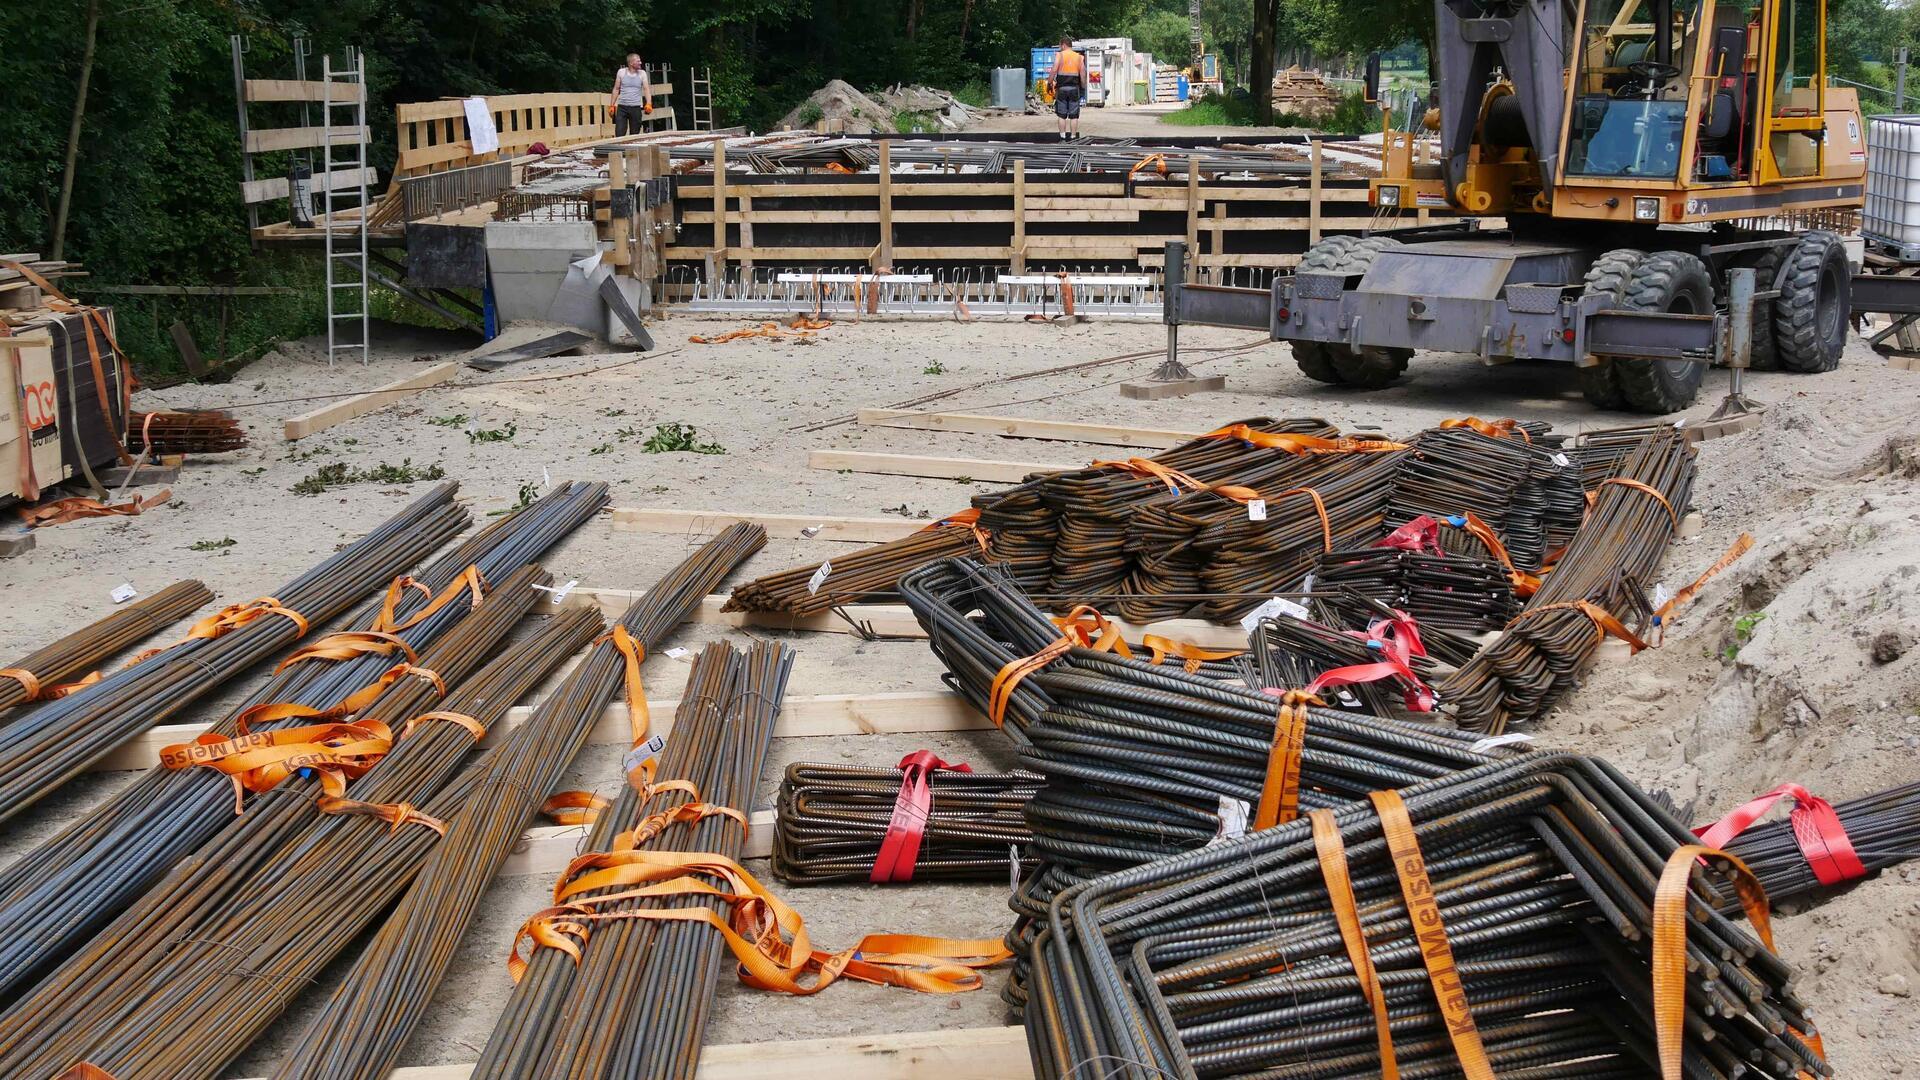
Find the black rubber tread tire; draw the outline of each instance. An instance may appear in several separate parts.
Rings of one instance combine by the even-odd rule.
[[[1635,268],[1647,255],[1639,249],[1622,248],[1605,252],[1590,266],[1584,278],[1583,295],[1605,294],[1618,303],[1624,301],[1625,289]],[[1576,368],[1577,377],[1584,397],[1594,407],[1613,410],[1625,410],[1628,403],[1611,362],[1603,359],[1599,364]]]
[[[1749,370],[1762,371],[1781,371],[1772,304],[1761,302],[1755,304]],[[1755,289],[1762,292],[1772,289],[1782,257],[1783,247],[1774,247],[1763,251],[1758,255],[1744,259],[1734,265],[1749,267],[1755,270]]]
[[[1296,340],[1291,343],[1294,359],[1301,372],[1311,379],[1327,384],[1344,385],[1345,381],[1333,360],[1331,349],[1326,343]]]
[[[1633,311],[1672,312],[1684,297],[1689,313],[1704,314],[1715,311],[1712,274],[1702,259],[1687,252],[1666,251],[1653,254],[1640,262],[1626,288],[1623,306]],[[1642,413],[1669,414],[1693,405],[1707,365],[1666,361],[1613,358],[1610,363],[1630,408]]]
[[[1359,389],[1376,390],[1389,386],[1404,372],[1412,355],[1412,349],[1368,346],[1355,351],[1351,348],[1334,350],[1330,354],[1332,365],[1346,384]]]
[[[1780,297],[1774,302],[1773,321],[1780,369],[1808,373],[1831,371],[1838,366],[1850,326],[1850,289],[1851,275],[1841,237],[1825,230],[1806,233],[1786,256],[1787,270]],[[1828,310],[1833,313],[1833,326],[1823,327],[1822,299],[1829,300]],[[1834,276],[1834,295],[1823,297],[1823,282],[1831,272]]]

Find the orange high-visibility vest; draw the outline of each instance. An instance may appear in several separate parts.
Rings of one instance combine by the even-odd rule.
[[[1063,75],[1073,75],[1084,80],[1086,72],[1086,62],[1084,56],[1077,51],[1070,49],[1065,49],[1058,54],[1053,68],[1053,74],[1056,78]]]

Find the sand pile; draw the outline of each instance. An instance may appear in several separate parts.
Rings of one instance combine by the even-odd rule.
[[[898,118],[926,133],[959,131],[998,111],[966,105],[948,91],[919,85],[897,85],[869,95],[838,79],[829,82],[781,119],[780,126],[786,129],[812,129],[824,120],[833,129],[855,134],[897,130]]]

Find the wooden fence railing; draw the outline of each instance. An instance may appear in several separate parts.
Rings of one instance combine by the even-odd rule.
[[[403,103],[396,106],[396,177],[406,177],[510,158],[524,154],[536,141],[552,149],[613,137],[614,130],[605,91],[498,95],[486,98],[501,142],[498,152],[474,155],[462,99],[452,98],[428,102]],[[668,103],[674,86],[659,80],[651,87],[656,106],[649,119],[653,128],[674,128],[674,111]]]

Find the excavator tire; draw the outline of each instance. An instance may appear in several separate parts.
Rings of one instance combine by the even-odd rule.
[[[1842,241],[1834,232],[1816,231],[1805,234],[1786,256],[1787,270],[1779,298],[1774,301],[1773,317],[1779,365],[1784,370],[1807,373],[1831,371],[1838,366],[1849,328],[1851,275]]]
[[[1358,351],[1341,343],[1294,341],[1292,345],[1296,364],[1305,376],[1320,382],[1376,390],[1389,384],[1403,372],[1411,355],[1411,350],[1364,348]],[[1365,273],[1379,252],[1398,245],[1398,241],[1386,236],[1335,235],[1324,238],[1304,254],[1295,272],[1320,272],[1352,275]]]
[[[1758,371],[1775,371],[1781,369],[1773,313],[1773,305],[1766,303],[1755,303],[1749,368]],[[1781,247],[1767,248],[1756,256],[1743,260],[1742,265],[1755,269],[1755,287],[1759,292],[1771,289],[1783,256]]]
[[[1708,315],[1715,310],[1712,277],[1707,265],[1696,255],[1678,250],[1654,253],[1639,263],[1627,285],[1623,305],[1627,310]],[[1615,358],[1609,362],[1629,406],[1640,413],[1665,414],[1679,411],[1693,404],[1707,365],[1682,361]]]
[[[1589,268],[1584,279],[1583,295],[1607,295],[1618,305],[1624,301],[1626,287],[1635,269],[1647,256],[1644,251],[1624,248],[1609,251],[1600,256]],[[1583,395],[1595,407],[1614,410],[1627,408],[1627,399],[1618,382],[1614,363],[1603,358],[1599,364],[1575,368]]]

